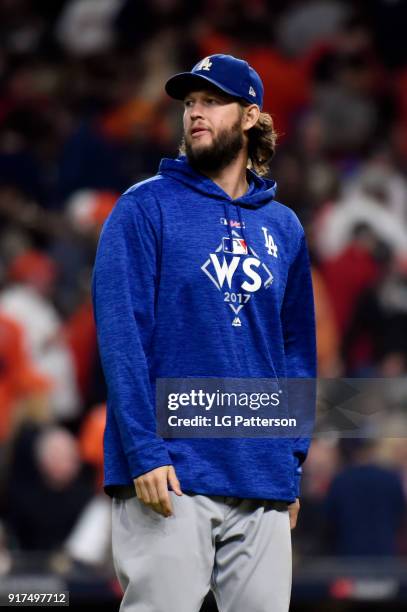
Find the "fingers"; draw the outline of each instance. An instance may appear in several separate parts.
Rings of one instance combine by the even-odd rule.
[[[171,516],[173,513],[170,497],[168,490],[167,483],[167,478],[165,481],[158,483],[158,494],[160,501],[161,507],[163,511],[164,516]]]
[[[146,483],[142,480],[139,483],[140,497],[144,503],[148,504],[151,502],[148,487]]]
[[[179,496],[183,494],[181,490],[180,484],[175,471],[173,465],[169,466],[167,477],[168,477],[168,481],[171,486],[171,487],[175,493]]]
[[[166,517],[171,516],[173,511],[167,484],[168,476],[168,471],[171,466],[162,466],[140,476],[134,480],[137,498],[158,513]]]

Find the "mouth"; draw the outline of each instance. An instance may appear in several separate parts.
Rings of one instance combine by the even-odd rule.
[[[190,133],[192,138],[196,138],[204,134],[209,132],[209,130],[205,128],[201,127],[196,127],[192,129]]]

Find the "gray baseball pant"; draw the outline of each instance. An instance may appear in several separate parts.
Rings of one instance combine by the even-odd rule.
[[[284,502],[242,499],[234,497],[210,496],[186,493],[179,497],[170,490],[173,512],[172,517],[164,518],[135,497],[128,499],[113,499],[112,524],[113,556],[116,573],[124,592],[120,612],[198,612],[208,591],[212,589],[220,612],[288,612],[291,589],[291,536],[287,506]]]

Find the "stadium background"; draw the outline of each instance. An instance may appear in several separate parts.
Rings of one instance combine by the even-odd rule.
[[[70,589],[73,609],[118,610],[119,590],[112,571],[109,544],[109,501],[101,491],[101,439],[103,430],[105,390],[97,354],[88,285],[100,228],[120,191],[155,172],[161,157],[175,155],[181,135],[180,108],[162,92],[166,78],[212,53],[230,53],[248,60],[264,79],[266,111],[272,113],[280,139],[270,175],[278,181],[278,199],[295,210],[305,226],[312,258],[318,333],[319,373],[321,377],[404,377],[407,370],[407,92],[406,2],[402,0],[339,1],[195,0],[1,0],[0,5],[0,335],[0,596],[11,589],[26,591],[33,587]],[[407,447],[405,439],[376,430],[374,437],[348,440],[333,435],[314,440],[304,472],[301,517],[293,536],[295,556],[292,610],[403,610],[407,600]],[[405,396],[401,397],[398,412],[390,411],[388,421],[405,430]],[[209,597],[204,609],[215,609]]]

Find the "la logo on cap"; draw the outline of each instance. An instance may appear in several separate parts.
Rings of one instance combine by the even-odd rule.
[[[209,71],[212,65],[212,63],[210,59],[210,57],[206,57],[199,63],[196,69],[197,70],[204,70]]]
[[[256,93],[253,87],[251,86],[250,85],[249,91],[249,95],[254,96],[252,97],[256,97]]]

